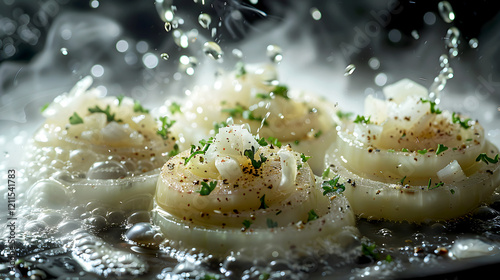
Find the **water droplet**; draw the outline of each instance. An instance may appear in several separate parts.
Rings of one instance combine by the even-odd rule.
[[[179,59],[180,64],[179,65],[180,70],[184,71],[185,73],[189,75],[193,75],[195,67],[198,65],[198,61],[196,57],[192,56],[190,56],[182,55]]]
[[[205,54],[206,55],[215,60],[217,60],[221,58],[222,56],[222,50],[220,46],[217,43],[213,42],[206,42],[203,47],[203,51]]]
[[[94,8],[98,8],[100,4],[99,1],[95,0],[91,0],[89,4],[90,6],[90,7]]]
[[[267,55],[271,60],[272,62],[277,63],[281,62],[283,58],[282,51],[282,50],[279,46],[275,45],[268,45],[267,48]]]
[[[469,40],[469,45],[470,47],[475,49],[476,48],[478,47],[478,43],[479,43],[477,38],[473,38]]]
[[[61,54],[65,56],[68,55],[69,51],[68,53],[68,49],[63,47],[63,48],[60,49]]]
[[[165,22],[164,27],[167,32],[171,31],[172,27],[172,26],[171,22],[167,22],[169,21]]]
[[[448,55],[444,54],[442,54],[439,58],[440,66],[444,68],[445,67],[449,65],[449,60]]]
[[[375,84],[377,84],[379,86],[384,86],[387,82],[388,78],[386,74],[384,73],[380,73],[378,74],[377,74],[374,80]]]
[[[411,33],[412,37],[416,40],[417,40],[421,37],[420,36],[417,30],[413,30]]]
[[[368,64],[371,69],[375,70],[379,69],[380,65],[380,61],[375,57],[373,57],[369,59]]]
[[[198,17],[198,21],[201,26],[206,29],[208,29],[210,24],[211,24],[211,19],[210,15],[209,15],[205,13],[201,13]]]
[[[175,30],[173,33],[174,41],[179,47],[186,48],[189,46],[189,37],[183,32],[179,30]]]
[[[445,37],[445,42],[447,46],[451,48],[457,48],[460,41],[459,38],[460,37],[460,33],[459,29],[455,27],[452,27],[448,29]]]
[[[113,161],[107,161],[103,162],[98,162],[94,163],[87,174],[88,178],[93,179],[116,179],[127,176],[127,171],[125,167],[120,163]]]
[[[450,23],[455,19],[455,15],[451,5],[448,1],[442,1],[438,3],[438,9],[440,14],[442,18],[446,23]]]
[[[345,69],[344,76],[348,76],[352,74],[355,71],[356,67],[354,64],[349,64]]]
[[[318,9],[314,7],[310,9],[311,16],[312,16],[314,20],[320,20],[322,16],[321,12]]]
[[[160,57],[164,60],[165,60],[165,61],[169,59],[169,55],[166,53],[161,53]]]
[[[232,51],[232,55],[237,58],[239,59],[243,58],[243,52],[239,49],[233,49]]]

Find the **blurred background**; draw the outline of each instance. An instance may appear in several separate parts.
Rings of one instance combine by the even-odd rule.
[[[36,122],[39,118],[39,108],[61,93],[70,89],[75,82],[88,75],[94,76],[94,85],[110,95],[127,94],[152,106],[172,95],[180,95],[195,84],[210,83],[216,75],[232,69],[237,61],[248,63],[276,63],[283,81],[290,85],[313,90],[353,110],[362,110],[362,97],[368,94],[381,95],[381,87],[407,77],[440,94],[442,105],[452,110],[470,114],[489,125],[499,119],[500,93],[499,49],[500,35],[500,3],[492,0],[449,1],[367,0],[356,1],[228,0],[130,0],[126,1],[110,0],[73,1],[69,0],[0,0],[0,126]],[[500,130],[493,128],[489,132],[492,137],[500,136]]]

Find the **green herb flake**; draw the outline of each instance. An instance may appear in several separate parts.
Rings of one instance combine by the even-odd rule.
[[[444,185],[444,183],[442,182],[437,183],[433,186],[432,187],[431,177],[428,182],[428,184],[427,189],[430,190],[435,189]]]
[[[322,130],[320,130],[314,134],[314,138],[319,138],[322,134],[323,133]]]
[[[430,112],[434,114],[441,114],[442,112],[438,107],[437,109],[437,104],[435,102],[425,99],[421,98],[420,101],[423,103],[429,103],[430,105]]]
[[[270,144],[279,148],[281,148],[282,144],[277,138],[273,137],[268,137],[268,139],[267,139]]]
[[[452,114],[452,122],[455,123],[459,123],[462,128],[466,129],[470,128],[469,122],[471,121],[470,117],[464,120],[461,120],[459,114],[456,114],[454,111]]]
[[[400,151],[404,152],[408,152],[410,151],[406,148],[402,148],[402,150]]]
[[[215,188],[217,184],[217,181],[210,181],[209,183],[202,181],[201,184],[202,186],[200,190],[198,191],[197,191],[200,195],[205,196],[210,194]]]
[[[71,125],[82,124],[83,122],[83,120],[75,111],[72,116],[69,117],[69,122]]]
[[[329,174],[331,170],[328,166],[327,169],[326,167],[322,174],[322,177],[323,179],[328,178]]]
[[[367,119],[366,117],[361,115],[357,115],[354,121],[354,123],[359,123],[370,124],[370,121],[371,117],[370,115]]]
[[[44,104],[40,109],[41,114],[42,113],[49,107],[50,103],[48,103]]]
[[[450,193],[453,194],[455,194],[455,190],[454,189],[450,189]]]
[[[307,222],[315,220],[319,218],[319,216],[315,213],[314,209],[311,209],[308,213],[308,217]]]
[[[340,110],[339,109],[336,113],[337,116],[341,119],[350,119],[354,114],[355,113],[349,112],[344,112]]]
[[[422,149],[424,150],[417,150],[417,154],[418,153],[423,155],[427,153],[429,151],[426,149]]]
[[[436,150],[436,155],[439,155],[440,153],[445,151],[449,149],[449,148],[445,146],[442,144],[438,144],[438,146]]]
[[[263,122],[263,125],[266,126],[268,125],[264,118],[255,116],[253,115],[253,111],[249,110],[245,107],[241,105],[237,104],[234,108],[225,108],[221,110],[221,112],[226,113],[227,113],[232,117],[242,117],[243,119],[256,121]]]
[[[312,157],[310,156],[305,156],[302,152],[300,155],[302,162],[306,162]]]
[[[362,254],[368,257],[370,257],[376,260],[380,259],[379,258],[379,253],[374,249],[376,249],[376,245],[374,244],[370,244],[370,245],[363,243],[362,244]]]
[[[259,169],[261,166],[267,159],[262,153],[259,156],[260,159],[259,160],[255,160],[255,148],[253,145],[251,148],[244,151],[244,155],[250,159],[252,165],[255,169]]]
[[[236,75],[235,73],[236,78],[239,78],[247,74],[247,72],[245,68],[245,64],[244,63],[240,61],[241,62],[236,63],[235,67],[236,69]]]
[[[168,138],[169,130],[176,121],[174,120],[168,120],[167,116],[162,116],[164,117],[159,117],[159,121],[160,120],[162,124],[160,128],[156,133],[162,137],[162,139],[167,140]]]
[[[338,182],[340,178],[340,176],[337,176],[331,180],[325,181],[322,183],[323,195],[328,195],[326,194],[338,192],[340,193],[344,191],[345,191],[345,185],[343,184],[339,184]]]
[[[267,218],[266,223],[268,228],[274,228],[278,227],[278,223],[269,218]]]
[[[284,85],[278,85],[273,89],[271,94],[274,96],[279,96],[284,98],[285,99],[289,99],[288,92],[288,87]]]
[[[134,101],[133,110],[134,112],[139,113],[137,112],[142,113],[149,113],[149,110],[145,109],[140,103],[139,101]]]
[[[122,122],[122,120],[116,120],[115,118],[115,114],[110,112],[110,107],[108,104],[105,110],[102,109],[98,106],[97,105],[93,108],[88,108],[88,111],[91,113],[103,113],[106,115],[107,121],[107,122],[111,122],[113,121],[118,122]]]
[[[125,96],[124,95],[120,95],[116,97],[118,101],[118,106],[121,106],[123,100]]]
[[[172,102],[169,106],[168,108],[171,113],[171,114],[180,113],[181,113],[181,105],[175,102]]]
[[[268,207],[266,203],[265,202],[265,194],[258,200],[260,200],[260,204],[259,209],[267,209]]]
[[[252,222],[249,220],[247,220],[245,219],[242,224],[243,224],[244,228],[247,229],[251,226]]]
[[[482,161],[486,163],[487,164],[491,163],[494,164],[498,163],[499,159],[499,154],[496,155],[495,158],[491,158],[486,155],[486,153],[482,153],[480,154],[479,154],[475,161],[477,162]]]
[[[265,138],[259,138],[261,139],[256,139],[259,145],[262,146],[267,146],[268,144],[268,143]]]
[[[202,139],[199,142],[201,146],[199,146],[191,145],[190,156],[184,159],[184,165],[188,165],[186,164],[196,155],[204,155],[210,146],[213,142],[213,138],[212,137],[207,140]]]
[[[400,184],[403,185],[404,185],[404,182],[407,176],[405,176],[400,180]]]
[[[393,153],[396,151],[393,149],[388,149],[387,152]]]
[[[219,133],[220,128],[223,128],[227,126],[227,123],[225,122],[221,122],[219,123],[215,122],[213,123],[214,129],[214,133],[217,134]]]

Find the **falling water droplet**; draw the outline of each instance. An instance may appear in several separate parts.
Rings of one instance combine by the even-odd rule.
[[[417,30],[413,30],[411,33],[412,37],[416,40],[417,40],[421,37],[420,36]]]
[[[169,59],[169,55],[166,53],[161,53],[160,57],[164,60],[165,60],[165,61]]]
[[[267,48],[267,55],[270,59],[272,62],[277,63],[281,62],[283,58],[282,51],[282,50],[279,46],[275,45],[268,45]]]
[[[477,38],[473,38],[469,40],[469,45],[470,47],[475,49],[476,48],[478,47],[478,43],[479,43]]]
[[[61,54],[65,56],[68,55],[69,51],[68,53],[68,49],[63,47],[63,48],[60,49]]]
[[[210,15],[209,15],[205,13],[201,13],[198,17],[198,21],[201,26],[206,29],[208,29],[210,24],[211,24],[211,19]]]
[[[316,8],[314,7],[310,9],[310,11],[311,15],[314,20],[320,20],[322,16],[321,12]]]
[[[172,27],[172,24],[168,21],[166,22],[165,23],[164,27],[167,32],[171,31]]]
[[[222,56],[222,50],[220,46],[216,43],[211,41],[209,42],[204,43],[203,50],[204,54],[215,60],[217,60],[221,58]]]
[[[444,54],[442,54],[439,58],[440,66],[443,68],[449,65],[449,60],[448,55]]]
[[[233,49],[232,51],[232,55],[237,58],[239,59],[243,58],[243,52],[239,49]]]
[[[447,23],[451,23],[455,18],[455,14],[450,3],[447,1],[442,1],[438,3],[438,9],[441,16],[443,20]]]
[[[190,56],[182,55],[179,59],[180,64],[179,65],[180,70],[185,72],[185,73],[189,75],[193,75],[194,73],[195,68],[198,64],[198,61],[196,57],[192,56]]]
[[[355,71],[356,67],[354,64],[349,64],[345,69],[344,76],[348,76],[352,74]]]

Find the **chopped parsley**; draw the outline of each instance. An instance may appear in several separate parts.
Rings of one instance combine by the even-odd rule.
[[[200,195],[205,196],[210,194],[215,188],[217,184],[217,181],[210,181],[209,183],[202,181],[201,184],[202,186],[200,190],[196,192],[200,193]]]
[[[289,99],[290,99],[288,95],[288,87],[283,85],[277,85],[271,92],[267,94],[265,93],[260,93],[256,94],[256,97],[263,99],[272,99],[278,96],[288,100]]]
[[[314,138],[319,138],[322,134],[323,133],[322,130],[320,130],[314,134]]]
[[[258,200],[260,200],[260,204],[259,209],[267,209],[268,207],[266,203],[265,202],[265,194]]]
[[[345,188],[344,184],[339,184],[338,182],[340,178],[340,176],[336,176],[336,177],[330,180],[326,181],[325,180],[322,184],[323,194],[324,195],[331,193],[339,192],[340,193],[344,191],[346,189]]]
[[[402,148],[402,150],[400,151],[404,152],[408,152],[410,151],[406,148]]]
[[[227,123],[223,121],[223,122],[218,123],[216,122],[213,123],[214,127],[214,133],[217,134],[219,133],[219,129],[222,128],[226,127],[228,125]]]
[[[242,223],[245,228],[246,229],[247,229],[251,226],[252,222],[248,220],[245,219]]]
[[[427,153],[429,151],[426,149],[422,149],[424,150],[417,150],[417,154],[418,153],[423,155]]]
[[[122,122],[122,120],[116,120],[115,118],[115,114],[110,112],[110,107],[108,104],[105,110],[101,109],[100,107],[96,105],[94,108],[88,108],[88,111],[91,113],[103,113],[106,115],[107,121],[107,122],[111,122],[113,121],[118,122]]]
[[[243,62],[239,62],[235,65],[236,71],[236,78],[239,78],[247,74],[247,72],[245,68],[245,64]]]
[[[186,165],[195,155],[199,154],[204,155],[210,146],[213,142],[213,138],[212,137],[208,140],[201,139],[199,142],[201,146],[199,146],[191,145],[190,156],[186,158],[185,157],[184,165]]]
[[[45,104],[40,108],[40,112],[42,113],[47,109],[50,104],[51,103],[47,103]]]
[[[256,121],[260,121],[260,122],[264,121],[263,125],[268,125],[264,118],[260,117],[257,117],[253,115],[253,111],[249,110],[243,106],[239,104],[237,104],[235,108],[225,108],[221,110],[222,112],[227,113],[232,117],[237,117],[241,116],[243,119]]]
[[[387,152],[393,153],[396,151],[393,149],[388,149]]]
[[[305,156],[302,152],[300,155],[302,162],[306,162],[312,157],[310,156]]]
[[[162,124],[160,129],[156,133],[162,137],[162,139],[167,140],[168,138],[169,130],[168,130],[175,122],[175,120],[168,120],[167,116],[162,116],[164,117],[159,117],[159,121],[160,120]]]
[[[459,123],[462,128],[466,129],[470,128],[469,122],[472,119],[468,118],[462,121],[460,118],[460,116],[454,112],[452,114],[452,122],[455,123]]]
[[[308,213],[308,217],[307,222],[315,220],[319,218],[319,216],[315,213],[314,209],[311,209]]]
[[[445,151],[449,149],[449,148],[445,146],[442,144],[438,144],[438,146],[436,150],[436,155],[440,154],[440,153]]]
[[[83,122],[83,120],[75,111],[72,116],[69,117],[69,121],[71,125],[82,124]]]
[[[421,98],[420,101],[423,103],[429,103],[430,105],[430,112],[436,114],[440,114],[443,112],[438,108],[435,106],[438,105],[434,102],[426,99]]]
[[[268,144],[265,138],[263,138],[257,139],[256,137],[256,139],[259,145],[262,146],[267,146]]]
[[[404,182],[407,176],[405,176],[400,180],[400,184],[403,185],[404,185]]]
[[[328,177],[331,170],[328,166],[327,169],[326,167],[322,174],[322,178],[324,179]]]
[[[137,113],[137,112],[142,113],[149,113],[149,110],[145,109],[140,103],[139,101],[135,101],[134,100],[133,111]]]
[[[172,102],[169,106],[168,108],[171,113],[171,114],[180,113],[181,113],[181,108],[180,104],[176,103],[177,102]]]
[[[120,95],[116,97],[118,101],[118,106],[121,106],[121,104],[125,96],[124,95]]]
[[[370,124],[370,121],[371,117],[370,115],[367,119],[366,117],[361,115],[357,115],[354,121],[354,123],[359,123]]]
[[[491,163],[495,164],[498,163],[499,159],[499,154],[496,155],[495,158],[491,158],[486,155],[486,153],[482,153],[476,158],[476,162],[482,161],[486,163],[487,164]]]
[[[445,185],[443,184],[445,183],[441,182],[434,184],[434,186],[432,186],[431,177],[428,182],[427,190],[428,188],[428,190],[435,189],[439,187]]]
[[[276,146],[279,148],[281,148],[282,144],[277,138],[273,137],[268,137],[268,139],[267,139],[271,145]]]
[[[174,144],[174,145],[173,149],[169,152],[168,151],[168,156],[171,157],[172,157],[180,153],[180,150],[178,144]]]
[[[350,112],[343,112],[340,110],[339,109],[336,113],[337,116],[341,119],[350,119],[354,113]]]
[[[267,218],[266,223],[268,228],[274,228],[278,227],[278,223],[269,218]]]
[[[267,159],[262,153],[259,156],[260,159],[259,160],[255,160],[255,148],[253,145],[251,148],[244,151],[244,155],[250,159],[252,165],[255,169],[259,169],[261,166]]]

